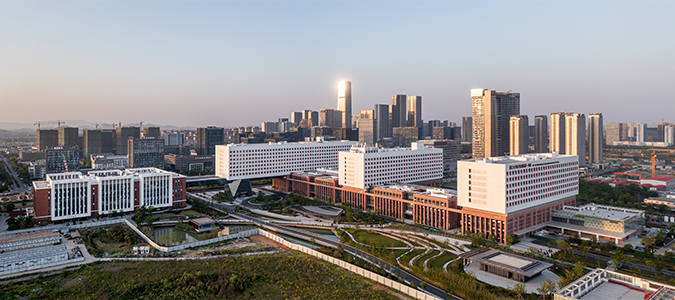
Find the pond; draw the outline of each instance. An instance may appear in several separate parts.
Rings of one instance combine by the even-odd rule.
[[[152,236],[152,240],[161,245],[168,246],[175,246],[177,245],[191,243],[207,239],[213,237],[217,237],[217,231],[213,231],[205,234],[203,233],[189,232],[173,227],[158,227],[153,229]],[[223,226],[229,229],[229,234],[234,234],[251,229],[256,227],[252,226],[232,225]]]

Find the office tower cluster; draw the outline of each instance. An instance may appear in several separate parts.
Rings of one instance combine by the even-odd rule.
[[[468,133],[466,122],[471,124],[473,158],[478,159],[510,155],[521,155],[530,152],[529,146],[532,141],[534,153],[554,152],[561,154],[578,156],[580,167],[586,166],[587,156],[589,164],[599,164],[603,162],[602,154],[603,136],[603,119],[601,113],[588,114],[588,130],[586,126],[586,115],[581,113],[572,113],[558,112],[547,115],[535,115],[534,120],[534,126],[530,126],[528,116],[520,114],[520,93],[510,91],[502,92],[486,89],[471,89],[472,105],[472,115],[471,120],[463,119],[464,127],[463,131]]]
[[[645,123],[638,122],[626,123],[613,122],[606,124],[605,131],[605,144],[612,146],[622,145],[623,146],[641,146],[664,147],[675,145],[675,124],[666,122],[659,123],[655,126],[649,126]]]

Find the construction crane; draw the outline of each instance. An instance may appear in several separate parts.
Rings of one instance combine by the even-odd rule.
[[[37,125],[39,131],[40,129],[40,121],[37,122],[33,124],[34,126]]]
[[[64,120],[63,122],[59,120],[57,120],[58,125],[58,129],[60,129],[61,124],[66,124],[66,123]]]
[[[100,124],[97,122],[95,123],[90,124],[95,126],[95,129],[98,129]]]
[[[675,149],[671,150],[672,149],[658,149],[658,150],[653,148],[652,151],[651,155],[652,173],[652,177],[655,177],[656,163],[657,152],[658,153],[671,153],[675,154]],[[647,156],[644,154],[640,154],[644,157]]]

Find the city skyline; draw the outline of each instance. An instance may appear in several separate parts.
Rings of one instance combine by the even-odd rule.
[[[4,115],[3,122],[31,123],[39,120],[82,119],[94,122],[134,123],[142,119],[155,124],[197,127],[211,125],[226,127],[249,125],[288,116],[292,110],[335,108],[336,83],[345,79],[353,82],[352,112],[373,108],[373,104],[388,103],[392,94],[422,95],[425,102],[424,119],[445,119],[457,122],[471,113],[469,92],[473,87],[522,92],[522,114],[532,116],[558,111],[602,111],[606,122],[645,122],[651,124],[663,118],[672,123],[675,119],[650,108],[669,105],[668,83],[675,80],[674,42],[663,38],[674,23],[667,15],[675,5],[667,2],[627,3],[596,2],[586,3],[548,2],[543,3],[389,2],[350,2],[350,6],[337,2],[286,2],[213,2],[98,2],[70,3],[0,2],[0,31],[7,46],[0,49],[0,95],[4,108],[14,112],[32,108],[31,121],[21,114]],[[505,23],[490,19],[481,24],[471,21],[474,12],[512,15],[513,22]],[[415,23],[379,25],[391,17],[425,16]],[[482,36],[496,43],[512,43],[512,47],[478,47]],[[424,47],[388,47],[392,39],[417,43]],[[509,68],[509,74],[482,71],[495,63]],[[644,109],[627,109],[615,103],[640,103]],[[335,37],[343,37],[351,47],[336,47]],[[345,25],[335,21],[347,11],[351,22]],[[184,106],[191,111],[176,119],[175,110]],[[107,108],[92,110],[93,105]],[[626,14],[632,18],[614,18]]]

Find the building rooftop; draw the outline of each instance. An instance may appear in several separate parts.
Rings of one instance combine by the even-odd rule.
[[[633,276],[597,268],[566,286],[560,289],[556,292],[555,299],[576,300],[639,300],[649,299],[652,300],[673,299],[675,296],[675,288],[671,286]]]
[[[438,188],[426,186],[410,184],[385,184],[381,185],[377,185],[374,187],[392,190],[409,192],[415,194],[430,196],[447,199],[453,199],[457,197],[457,191],[452,189]]]
[[[664,181],[668,181],[675,180],[675,178],[671,177],[661,176],[654,176],[656,177],[651,177],[643,179],[643,180],[647,180]]]
[[[247,144],[243,143],[235,144],[234,143],[225,145],[231,147],[251,147],[269,145],[287,145],[292,146],[292,145],[315,144],[326,144],[330,143],[351,144],[358,143],[358,142],[346,140],[332,140],[318,139],[314,141],[307,141],[293,142],[289,143],[285,141],[279,142],[260,143],[254,144]]]
[[[200,226],[217,223],[216,222],[216,221],[210,218],[206,217],[200,217],[202,218],[197,218],[189,220],[190,222],[194,223],[199,226]]]
[[[577,157],[573,155],[562,155],[555,153],[531,153],[527,154],[511,156],[492,157],[480,159],[476,159],[464,160],[469,162],[486,163],[504,164],[519,163],[523,162],[540,161],[551,159],[574,157]]]
[[[611,220],[622,221],[644,214],[644,211],[610,206],[598,205],[592,203],[580,207],[568,206],[563,206],[562,210],[553,211],[555,214],[567,216],[571,217],[579,215],[590,217],[594,217]]]
[[[505,269],[515,273],[521,274],[528,277],[532,277],[553,266],[552,264],[509,253],[493,249],[477,249],[458,255],[462,258],[488,265],[490,265]]]

